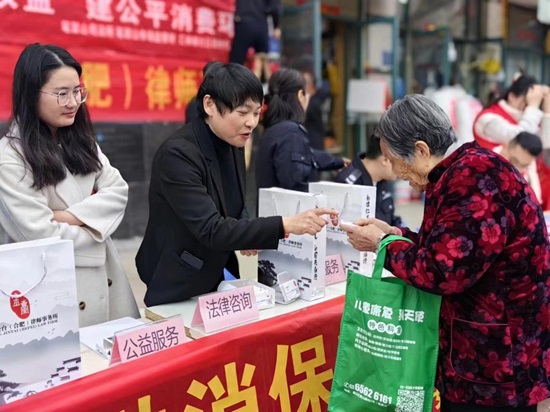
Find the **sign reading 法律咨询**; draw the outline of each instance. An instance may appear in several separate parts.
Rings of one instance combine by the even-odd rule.
[[[209,333],[232,327],[250,321],[259,319],[259,311],[253,285],[209,294],[198,297],[198,301],[192,321],[192,326],[204,325],[205,332]]]

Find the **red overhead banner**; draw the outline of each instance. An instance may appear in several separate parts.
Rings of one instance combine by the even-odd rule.
[[[67,49],[83,66],[83,83],[91,90],[87,103],[94,121],[183,121],[183,109],[196,92],[202,76],[202,67],[210,60],[227,61],[233,35],[233,17],[235,0],[0,0],[0,53],[3,63],[0,67],[0,88],[6,92],[0,94],[0,120],[7,120],[11,111],[10,91],[15,62],[25,45],[36,42],[55,44]]]

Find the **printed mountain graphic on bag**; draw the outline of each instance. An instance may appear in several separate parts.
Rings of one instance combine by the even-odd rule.
[[[27,397],[42,391],[68,382],[81,376],[81,360],[80,356],[75,358],[66,359],[54,369],[50,370],[50,376],[47,380],[30,384],[25,386],[22,384],[15,390],[4,395],[4,400],[8,403]]]
[[[75,316],[73,307],[57,304],[47,315],[39,316],[35,313],[26,319],[21,319],[12,314],[9,318],[14,323],[4,322],[0,323],[0,358],[3,347],[14,341],[26,343],[35,338],[36,333],[48,339],[53,339],[67,334],[71,325],[66,322],[59,322],[58,319],[65,319],[69,316],[71,317]],[[34,304],[31,299],[31,306]],[[77,333],[78,329],[72,332]]]
[[[275,286],[277,283],[277,274],[276,269],[274,263],[268,260],[258,260],[258,281],[261,283],[271,287]]]
[[[278,274],[285,271],[294,277],[299,278],[298,274],[310,273],[312,269],[312,264],[311,260],[301,259],[295,256],[289,255],[291,254],[278,255],[276,251],[267,250],[262,252],[258,263],[259,269],[267,279],[273,278],[276,283],[277,275]]]
[[[43,345],[47,342],[52,342],[67,339],[72,339],[75,335],[79,340],[79,334],[69,331],[63,336],[57,336],[54,338],[50,338],[46,336],[43,337],[38,340],[33,340],[30,342],[25,344],[19,343],[15,345],[9,344],[2,348],[2,351],[0,351],[0,360],[4,358],[4,351],[8,351],[23,347],[27,348],[27,347],[35,345]]]
[[[8,377],[7,376],[1,368],[0,371],[0,405],[4,404],[3,400],[4,396],[2,395],[8,394],[17,393],[16,389],[19,385],[19,383],[13,382],[4,379],[2,378]]]
[[[79,353],[75,354],[74,348],[80,348],[79,334],[69,331],[66,335],[52,339],[44,337],[38,340],[34,340],[26,344],[6,345],[0,352],[0,364],[5,374],[8,381],[17,383],[23,386],[28,384],[29,374],[32,370],[32,377],[34,381],[45,381],[51,378],[51,374],[56,372],[57,368],[63,365],[63,362],[74,357],[79,357]],[[31,359],[34,361],[31,371],[27,368],[22,367],[21,359]],[[47,354],[47,356],[39,356],[42,354]]]

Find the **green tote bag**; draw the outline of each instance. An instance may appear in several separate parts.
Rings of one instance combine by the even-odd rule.
[[[387,245],[393,241],[411,241],[400,236],[388,236],[381,241],[372,278],[348,270],[345,306],[342,321],[334,376],[328,410],[332,412],[432,412],[434,385],[438,352],[438,331],[441,297],[424,292],[396,278],[382,278]]]

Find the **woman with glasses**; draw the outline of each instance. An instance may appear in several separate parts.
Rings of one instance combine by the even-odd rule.
[[[79,303],[79,318],[81,327],[127,316],[138,317],[139,313],[128,280],[110,236],[121,222],[127,202],[128,186],[97,145],[93,128],[85,102],[89,92],[80,84],[81,66],[67,51],[57,46],[33,44],[24,49],[15,66],[12,97],[12,117],[9,131],[0,141],[0,228],[3,243],[33,240],[56,236],[73,241],[75,253],[77,294]]]

